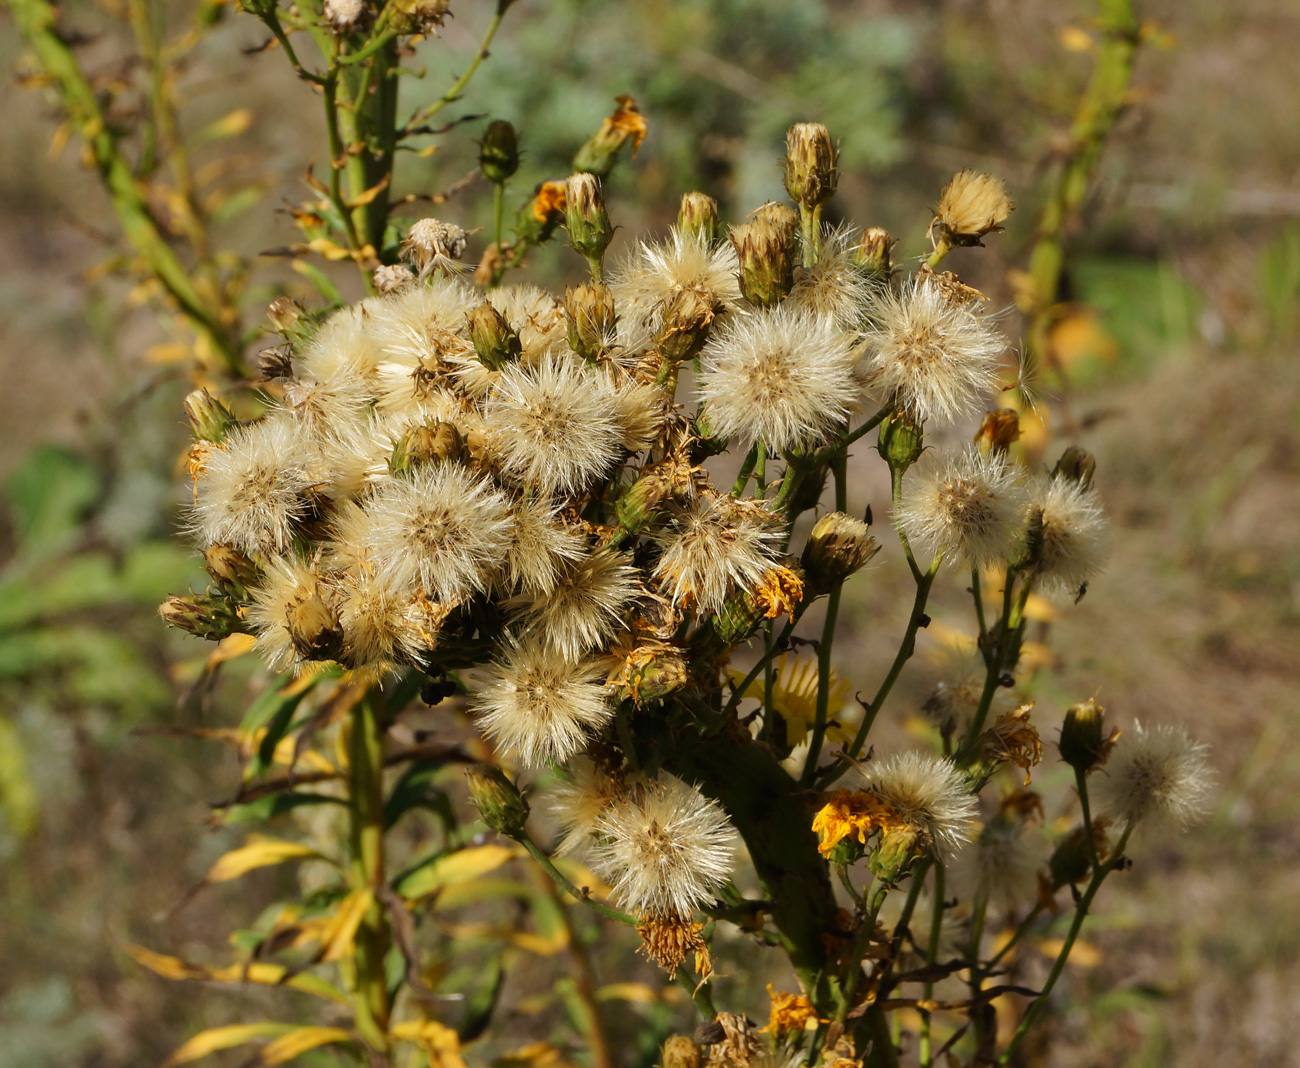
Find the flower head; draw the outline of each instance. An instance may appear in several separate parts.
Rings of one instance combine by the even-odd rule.
[[[1077,591],[1103,567],[1107,554],[1106,521],[1095,492],[1070,478],[1055,476],[1041,478],[1030,488],[1030,514],[1031,534],[1037,542],[1034,567],[1041,585],[1044,589],[1071,592]]]
[[[562,761],[583,749],[592,735],[613,717],[603,670],[594,661],[569,658],[545,643],[528,641],[507,646],[499,659],[488,665],[473,701],[482,729],[508,751],[516,754],[525,765],[535,766],[554,761]]]
[[[827,319],[782,309],[731,319],[717,329],[704,349],[700,391],[717,434],[738,436],[748,443],[760,438],[771,453],[826,440],[850,412],[857,398],[857,384],[853,375],[853,358],[848,339]]]
[[[523,608],[525,632],[537,640],[545,641],[567,658],[576,659],[605,642],[624,624],[624,611],[640,592],[636,569],[628,565],[623,555],[609,550],[600,550],[587,554],[565,570],[556,586],[549,594],[514,599],[514,604]]]
[[[935,283],[925,280],[907,285],[900,295],[884,293],[873,307],[875,324],[863,334],[870,352],[867,372],[873,384],[890,396],[894,396],[908,413],[923,421],[937,418],[950,422],[974,412],[996,386],[1006,340],[968,304],[952,302]]]
[[[1208,748],[1202,743],[1194,741],[1181,729],[1164,725],[1151,730],[1136,726],[1119,741],[1105,766],[1091,778],[1099,812],[1118,820],[1137,822],[1150,816],[1160,816],[1180,827],[1185,827],[1204,814],[1208,807],[1213,777],[1207,759]]]
[[[1013,467],[1001,455],[969,449],[957,454],[930,452],[909,472],[895,520],[911,539],[927,551],[976,568],[1006,562],[1021,532],[1024,498]]]
[[[943,190],[936,211],[936,217],[950,241],[959,245],[980,244],[979,239],[990,232],[999,230],[1014,206],[1002,179],[987,174],[966,170],[955,175]]]
[[[642,774],[621,768],[611,769],[601,762],[584,755],[577,755],[565,765],[562,776],[551,791],[551,811],[563,835],[557,854],[571,853],[589,846],[596,822],[608,806],[617,799],[639,792],[647,781]]]
[[[964,775],[951,760],[915,751],[909,751],[866,766],[867,791],[890,808],[898,821],[907,824],[917,835],[918,846],[935,854],[954,852],[963,842],[969,840],[977,804]]]
[[[506,590],[520,589],[531,595],[544,596],[553,592],[562,574],[585,556],[585,550],[581,538],[559,520],[557,510],[534,501],[520,500],[511,505],[511,538],[502,569],[502,585]]]
[[[816,264],[795,269],[793,287],[788,297],[791,307],[809,314],[830,319],[843,330],[855,331],[861,328],[869,307],[874,286],[853,260],[852,232],[844,230],[825,238]]]
[[[645,323],[652,332],[658,330],[665,310],[684,290],[699,290],[712,306],[719,309],[733,308],[741,302],[735,250],[728,244],[713,246],[675,228],[665,242],[643,241],[627,260],[617,268],[612,287],[618,307],[630,310],[632,316]]]
[[[776,518],[762,505],[736,501],[729,497],[711,497],[700,500],[680,517],[661,538],[663,552],[653,575],[676,604],[694,605],[702,612],[715,612],[721,609],[728,595],[738,589],[753,590],[776,561],[780,538]]]
[[[730,876],[737,838],[724,809],[716,801],[706,798],[697,788],[665,775],[658,780],[647,782],[636,795],[615,799],[597,819],[594,829],[597,841],[592,850],[593,870],[612,884],[616,899],[625,907],[650,916],[689,916],[697,906],[707,903]]]
[[[306,662],[336,659],[341,653],[342,637],[336,594],[316,571],[294,560],[276,557],[269,561],[258,586],[252,590],[252,603],[248,610],[248,621],[257,637],[257,648],[273,671],[283,671]]]

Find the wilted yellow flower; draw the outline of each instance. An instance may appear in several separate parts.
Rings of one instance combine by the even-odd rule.
[[[803,1031],[809,1022],[827,1022],[817,1015],[809,997],[804,994],[791,994],[777,991],[772,984],[768,984],[767,989],[771,1003],[769,1023],[761,1032],[771,1033],[779,1040],[786,1035]]]
[[[888,805],[871,793],[841,789],[831,794],[829,801],[817,812],[811,828],[820,837],[819,852],[827,857],[838,843],[847,838],[855,837],[864,846],[872,834],[898,822],[898,817]]]
[[[985,733],[983,742],[985,756],[993,760],[1009,762],[1025,771],[1024,785],[1028,786],[1031,781],[1029,769],[1040,762],[1042,757],[1042,746],[1037,730],[1029,721],[1029,714],[1033,707],[1032,702],[1000,716]]]

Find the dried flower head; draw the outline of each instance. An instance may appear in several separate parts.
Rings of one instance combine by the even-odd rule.
[[[847,230],[841,230],[823,239],[816,262],[810,266],[797,268],[794,273],[794,283],[788,298],[791,307],[813,315],[828,318],[843,330],[857,331],[863,326],[875,287],[864,272],[854,262],[853,233]]]
[[[528,634],[551,645],[567,658],[576,659],[605,642],[624,626],[626,609],[640,592],[636,569],[628,565],[626,556],[609,550],[598,550],[588,554],[565,570],[555,588],[545,596],[514,598],[513,605],[523,608],[525,628]]]
[[[676,605],[694,606],[700,612],[717,612],[734,590],[754,590],[776,561],[780,539],[779,522],[763,505],[712,496],[700,499],[659,537],[664,550],[653,575]]]
[[[661,917],[687,917],[699,906],[712,900],[718,888],[730,877],[737,838],[723,807],[680,780],[664,775],[659,780],[647,782],[639,793],[614,800],[597,819],[594,829],[597,841],[592,850],[593,871],[609,882],[620,905],[639,914]]]
[[[258,586],[252,590],[252,603],[248,610],[248,621],[257,637],[257,648],[273,671],[283,671],[306,662],[336,659],[341,653],[342,635],[335,593],[315,570],[291,559],[273,558],[268,562]]]
[[[401,582],[391,573],[355,568],[343,574],[337,585],[340,616],[344,633],[343,661],[354,668],[366,667],[383,670],[397,663],[419,664],[437,644],[438,634],[453,605],[436,602],[416,588]]]
[[[370,524],[364,539],[376,569],[391,572],[397,581],[417,584],[442,601],[461,601],[489,588],[505,560],[511,544],[511,514],[508,500],[486,480],[457,463],[439,463],[419,467],[405,477],[388,480],[378,488],[366,506]]]
[[[971,892],[985,897],[995,906],[1012,907],[1034,900],[1037,892],[1037,875],[1048,859],[1049,843],[1039,826],[1004,812],[988,822],[975,840],[975,848],[963,853],[963,864],[959,874],[959,881],[969,883]]]
[[[964,775],[951,760],[916,751],[907,751],[886,760],[871,763],[864,768],[867,791],[890,808],[899,821],[908,825],[919,834],[918,845],[936,854],[951,853],[970,838],[977,802]]]
[[[603,762],[584,755],[578,755],[566,763],[561,776],[552,790],[550,810],[562,833],[562,840],[556,854],[563,855],[584,849],[591,844],[591,836],[597,821],[608,806],[616,799],[639,792],[647,780],[641,773],[621,768],[610,768]]]
[[[943,554],[945,558],[975,568],[1007,561],[1021,532],[1024,498],[1014,469],[1000,454],[983,454],[970,447],[958,454],[930,452],[909,472],[895,520],[913,542],[931,554]]]
[[[293,422],[285,418],[269,418],[251,425],[230,430],[221,446],[210,446],[205,452],[195,486],[194,529],[205,545],[228,544],[244,552],[260,551],[271,555],[282,554],[289,548],[297,525],[308,512],[307,494],[318,482],[310,462],[317,458],[308,450],[304,456],[304,446]]]
[[[741,301],[735,250],[728,244],[715,246],[674,228],[665,242],[643,241],[631,255],[618,266],[611,287],[618,307],[645,324],[651,332],[657,332],[662,325],[665,311],[682,292],[689,290],[700,291],[714,309],[723,310],[736,307]]]
[[[703,366],[699,389],[717,434],[740,437],[746,443],[761,439],[771,454],[824,441],[850,413],[858,395],[853,370],[854,359],[848,340],[829,320],[781,309],[730,319],[716,330],[702,353]]]
[[[884,293],[873,306],[874,325],[864,333],[870,354],[866,370],[873,385],[897,400],[908,413],[921,420],[940,419],[951,422],[982,407],[985,396],[996,388],[1006,342],[988,320],[969,305],[952,303],[935,283],[923,280],[906,285],[900,294]]]
[[[1040,478],[1030,488],[1030,542],[1033,553],[1033,565],[1041,588],[1074,593],[1103,568],[1107,555],[1106,520],[1095,492],[1070,478],[1057,476]]]
[[[958,245],[978,245],[982,236],[999,229],[1014,207],[1003,180],[987,174],[966,170],[955,175],[943,190],[936,211],[936,217],[949,241]]]
[[[322,11],[325,21],[336,35],[351,33],[362,29],[369,20],[369,11],[364,0],[324,0]]]
[[[450,274],[464,270],[463,265],[458,262],[465,251],[468,234],[464,229],[453,223],[446,223],[433,218],[424,218],[412,224],[400,248],[401,257],[418,268],[420,280],[426,279],[435,269]]]
[[[1208,746],[1191,739],[1182,729],[1163,725],[1149,731],[1136,723],[1120,740],[1105,767],[1096,772],[1090,780],[1099,812],[1116,820],[1137,822],[1150,817],[1162,817],[1181,828],[1190,824],[1208,811],[1213,778],[1207,758]]]
[[[577,493],[592,480],[608,471],[621,457],[622,428],[618,423],[616,393],[605,378],[574,358],[547,355],[534,367],[512,365],[503,371],[488,401],[485,413],[490,434],[496,439],[505,468],[524,485],[546,492]]]
[[[586,746],[592,734],[609,722],[613,714],[601,667],[593,661],[568,657],[547,644],[529,641],[507,646],[499,659],[488,665],[472,701],[482,729],[506,750],[515,754],[528,767],[567,759]]]
[[[511,505],[511,538],[501,575],[503,589],[507,591],[521,590],[530,595],[545,596],[553,591],[563,573],[585,557],[585,548],[580,537],[561,522],[556,508],[533,501],[520,499]]]

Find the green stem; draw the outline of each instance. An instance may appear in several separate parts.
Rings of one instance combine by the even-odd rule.
[[[935,245],[934,249],[925,262],[925,266],[931,270],[933,270],[940,264],[952,247],[950,243],[946,237],[941,237]]]
[[[788,619],[779,636],[766,648],[764,653],[740,683],[732,688],[732,695],[723,711],[724,720],[735,710],[743,696],[744,692],[757,678],[764,671],[766,666],[776,654],[777,650],[781,648],[793,629],[795,623]]]
[[[460,97],[482,63],[488,56],[491,43],[499,28],[506,9],[513,0],[499,0],[496,11],[481,41],[475,56],[465,71],[441,98],[413,116],[407,123],[404,129],[409,132],[422,125]]]
[[[809,748],[800,780],[804,785],[810,785],[815,777],[827,727],[829,707],[831,664],[831,651],[835,634],[843,584],[835,586],[828,594],[826,612],[821,639],[818,649],[818,687],[815,717]]]
[[[494,245],[499,249],[502,244],[504,233],[504,206],[505,182],[496,182],[494,186],[493,216],[494,220]]]
[[[633,927],[637,926],[638,920],[633,916],[602,904],[590,898],[587,893],[578,889],[554,864],[550,857],[524,833],[516,839],[564,892],[605,918]]]
[[[937,956],[944,908],[945,878],[945,869],[942,862],[936,862],[933,867],[934,873],[934,897],[926,956],[926,969],[933,967]],[[928,1009],[921,1009],[921,1015],[918,1051],[920,1068],[931,1068],[931,1036],[930,1032],[931,1014]],[[923,985],[922,1000],[928,1001],[933,996],[933,982],[927,978]]]
[[[756,442],[748,451],[742,463],[741,468],[733,485],[731,492],[732,498],[738,498],[742,496],[753,473],[757,457],[758,443]]]

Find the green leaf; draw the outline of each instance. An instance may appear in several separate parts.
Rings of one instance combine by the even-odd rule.
[[[450,831],[455,825],[455,814],[446,792],[434,785],[434,780],[446,765],[446,761],[420,761],[410,765],[395,784],[385,804],[384,812],[385,828],[391,828],[403,814],[413,809],[424,808],[437,814],[446,830]]]
[[[25,749],[15,725],[9,717],[0,716],[0,804],[10,831],[19,839],[24,838],[35,829],[37,811],[37,801],[26,767]]]
[[[222,820],[224,824],[231,825],[257,821],[266,821],[300,807],[321,804],[347,804],[342,798],[306,791],[285,791],[267,795],[251,802],[232,805],[226,810]]]
[[[35,450],[9,478],[5,488],[20,541],[20,553],[50,554],[64,543],[68,534],[78,526],[100,491],[99,476],[87,461],[71,452],[55,446],[44,446]]]

